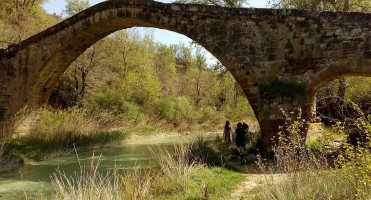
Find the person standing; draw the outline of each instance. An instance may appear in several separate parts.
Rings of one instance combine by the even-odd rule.
[[[235,140],[238,152],[241,154],[245,153],[244,152],[244,150],[246,146],[246,140],[245,138],[246,132],[243,127],[242,123],[238,123],[237,125],[237,129],[235,131],[236,135]]]
[[[227,121],[226,122],[223,133],[224,133],[224,138],[227,143],[230,143],[232,140],[232,132],[231,128],[230,123],[231,122]]]
[[[246,133],[245,137],[245,141],[248,142],[248,132],[249,134],[248,130],[249,132],[249,127],[247,123],[246,124],[245,120],[242,120],[242,124],[243,128],[244,129]]]

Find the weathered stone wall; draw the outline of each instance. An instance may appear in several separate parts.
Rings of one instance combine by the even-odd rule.
[[[125,1],[115,0],[101,3],[86,10],[16,45],[0,50],[0,121],[5,122],[26,106],[30,108],[44,104],[61,75],[76,58],[91,45],[114,31],[137,26],[167,29],[187,36],[203,46],[221,61],[237,80],[251,104],[261,126],[264,142],[268,147],[272,137],[283,122],[283,118],[279,110],[280,106],[288,110],[301,109],[305,118],[309,119],[313,114],[316,89],[325,83],[339,77],[356,75],[371,76],[371,13],[318,12],[303,10],[293,10],[289,12],[271,9],[242,9],[203,5],[167,4],[150,1]]]

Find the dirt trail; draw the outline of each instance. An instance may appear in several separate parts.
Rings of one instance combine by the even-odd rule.
[[[244,181],[234,190],[229,199],[230,200],[249,200],[251,199],[258,194],[257,192],[253,192],[253,190],[259,187],[264,185],[267,181],[271,182],[275,182],[282,178],[282,174],[243,174],[244,178],[245,176],[245,181]]]

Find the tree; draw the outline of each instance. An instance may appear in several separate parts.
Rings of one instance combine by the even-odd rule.
[[[156,54],[154,58],[154,62],[155,72],[157,75],[162,84],[162,92],[164,96],[173,96],[175,93],[175,89],[174,84],[176,76],[175,58],[173,53],[171,49],[165,45],[159,44],[157,44],[155,52]]]
[[[12,44],[16,44],[30,36],[34,34],[59,21],[61,17],[54,15],[50,15],[46,13],[41,6],[46,0],[2,0],[0,3],[0,47],[5,47]]]
[[[89,0],[83,1],[85,0],[66,0],[67,5],[66,6],[64,11],[68,16],[72,16],[90,7],[90,5]]]

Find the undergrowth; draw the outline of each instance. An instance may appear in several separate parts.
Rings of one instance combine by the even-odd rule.
[[[360,116],[355,122],[361,133],[365,138],[366,143],[355,146],[347,144],[343,144],[343,151],[337,159],[337,168],[330,167],[327,157],[320,149],[317,144],[310,145],[312,150],[308,149],[305,144],[301,131],[306,122],[300,118],[294,119],[285,112],[288,127],[279,134],[278,142],[274,148],[275,158],[273,163],[268,163],[260,157],[258,164],[263,173],[266,174],[266,180],[261,188],[254,190],[254,199],[276,199],[274,200],[300,199],[371,199],[371,148],[370,144],[371,126],[371,117],[363,115],[359,109]],[[268,174],[280,174],[280,178],[275,180]]]

